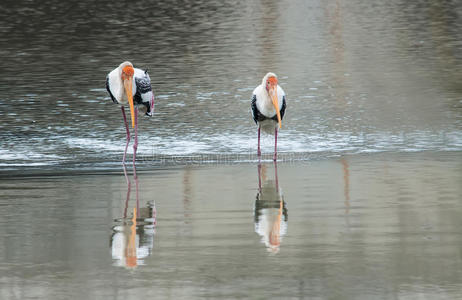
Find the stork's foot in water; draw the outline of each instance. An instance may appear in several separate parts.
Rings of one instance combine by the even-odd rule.
[[[273,160],[275,163],[277,160],[277,153],[274,153]]]

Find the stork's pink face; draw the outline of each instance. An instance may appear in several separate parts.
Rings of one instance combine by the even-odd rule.
[[[271,90],[276,90],[278,82],[277,78],[273,77],[269,77],[267,80],[266,85],[266,90],[270,93]]]
[[[125,66],[122,70],[122,79],[128,79],[133,77],[134,73],[134,68],[132,66],[129,65]]]

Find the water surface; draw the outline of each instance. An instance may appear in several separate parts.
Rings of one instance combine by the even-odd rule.
[[[433,3],[401,1],[225,1],[158,1],[127,5],[115,4],[111,1],[80,1],[75,4],[49,0],[32,3],[21,1],[3,1],[0,5],[0,24],[3,64],[0,70],[0,165],[12,169],[23,166],[44,166],[83,163],[111,163],[118,168],[124,147],[125,135],[120,109],[112,103],[105,89],[105,75],[124,60],[130,60],[137,66],[149,70],[157,101],[155,118],[141,118],[139,158],[156,156],[181,156],[223,154],[241,155],[255,152],[256,129],[250,116],[251,92],[269,70],[275,72],[287,94],[288,110],[279,141],[280,153],[295,154],[320,153],[327,156],[349,153],[432,151],[462,151],[462,95],[460,70],[462,66],[462,6],[452,1],[440,1]],[[272,152],[272,138],[264,139],[263,152]]]
[[[0,210],[0,299],[138,299],[148,297],[167,299],[195,298],[432,299],[452,299],[460,297],[462,277],[462,202],[462,75],[462,5],[455,1],[268,1],[147,1],[129,4],[111,1],[1,1],[0,6]],[[137,177],[131,164],[125,170],[120,163],[126,140],[120,109],[112,103],[105,89],[105,75],[126,59],[150,72],[157,103],[154,118],[141,118]],[[279,137],[280,161],[277,166],[271,162],[273,138],[265,136],[262,142],[263,160],[260,165],[256,157],[256,128],[250,116],[251,93],[268,71],[274,71],[287,94],[288,108]]]
[[[138,299],[146,296],[163,299],[196,298],[280,298],[365,299],[378,298],[397,299],[454,299],[460,296],[462,278],[461,235],[462,191],[462,163],[457,154],[423,154],[346,156],[339,159],[313,161],[305,164],[274,163],[194,166],[144,172],[139,170],[137,181],[129,168],[130,191],[122,170],[117,174],[98,173],[63,176],[44,176],[4,178],[0,181],[0,235],[3,242],[0,248],[0,298],[5,299],[104,299]],[[139,215],[133,218],[135,207]]]

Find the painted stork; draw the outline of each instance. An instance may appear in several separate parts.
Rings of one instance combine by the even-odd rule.
[[[126,130],[127,140],[122,163],[125,163],[127,150],[130,140],[130,132],[125,112],[124,105],[128,103],[130,108],[132,126],[135,132],[135,138],[133,146],[133,164],[136,160],[136,153],[138,145],[137,128],[138,130],[138,111],[149,116],[152,116],[154,111],[154,95],[152,91],[150,77],[146,71],[133,67],[132,63],[127,61],[122,63],[108,74],[106,80],[106,88],[113,102],[121,105],[122,113]]]
[[[271,133],[274,131],[275,138],[274,155],[273,161],[277,161],[277,140],[278,128],[281,128],[281,122],[284,116],[286,108],[286,100],[285,93],[281,87],[278,84],[277,76],[273,73],[269,72],[262,78],[262,83],[254,89],[251,104],[253,118],[258,127],[258,149],[257,154],[259,158],[261,156],[260,143],[260,135],[261,129],[266,132]]]

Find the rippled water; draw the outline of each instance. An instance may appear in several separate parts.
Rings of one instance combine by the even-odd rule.
[[[139,299],[147,296],[162,299],[220,298],[407,299],[456,299],[462,289],[461,231],[462,195],[462,5],[455,1],[269,1],[144,1],[136,4],[110,1],[2,1],[0,5],[0,282],[0,299]],[[125,59],[149,71],[157,101],[154,118],[141,118],[137,168],[123,169],[120,163],[125,145],[125,131],[120,110],[109,98],[105,89],[105,75]],[[276,72],[288,98],[288,107],[278,141],[280,163],[270,163],[273,137],[263,137],[263,163],[256,160],[256,128],[250,116],[250,94],[269,70]]]
[[[131,60],[136,66],[149,69],[156,98],[156,116],[140,121],[140,156],[183,156],[225,153],[235,155],[255,153],[256,129],[250,116],[249,104],[252,91],[267,71],[275,71],[288,95],[288,109],[279,141],[281,155],[320,153],[321,157],[345,153],[462,150],[462,95],[460,70],[462,65],[462,6],[451,1],[440,1],[433,3],[401,1],[236,1],[157,1],[126,5],[107,1],[69,3],[60,1],[2,1],[0,22],[2,67],[0,71],[0,163],[2,167],[35,166],[83,163],[117,163],[121,160],[125,138],[120,110],[109,98],[104,87],[106,74],[124,60]],[[271,152],[272,139],[266,138],[263,145],[263,152]]]

